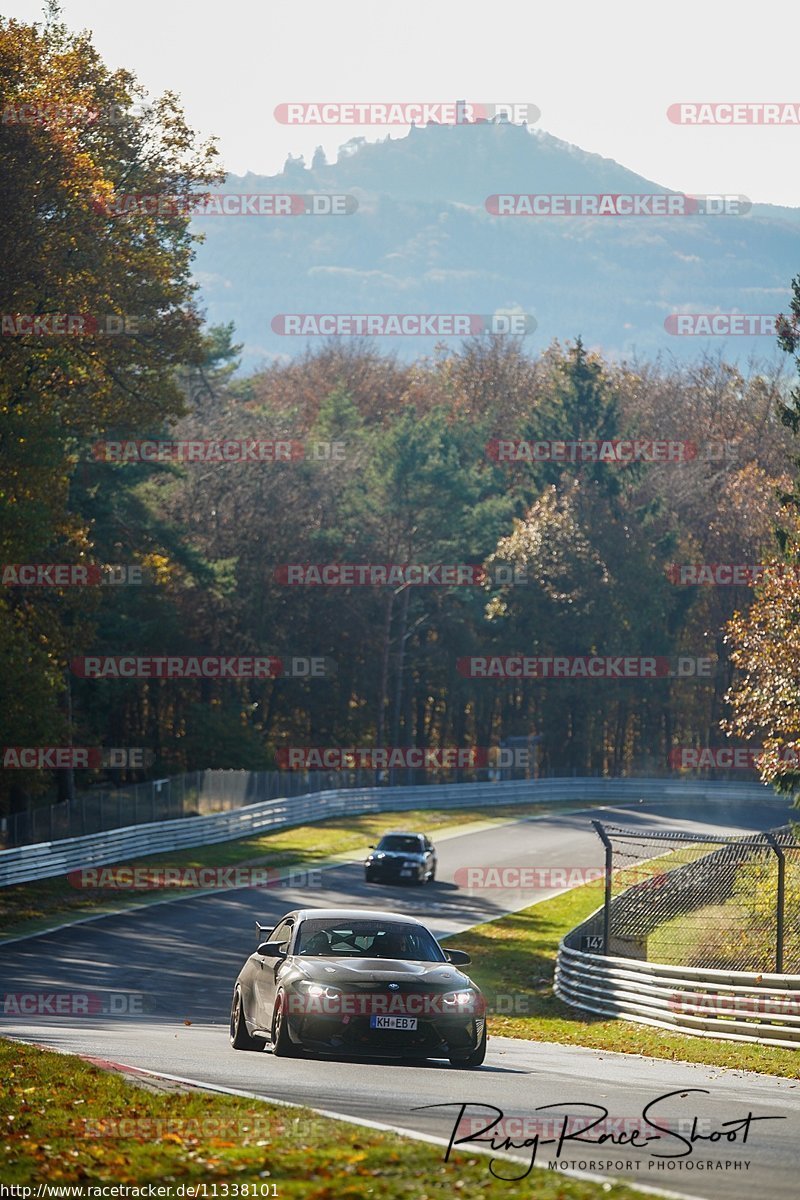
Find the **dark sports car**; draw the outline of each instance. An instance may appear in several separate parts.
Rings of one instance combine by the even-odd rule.
[[[384,835],[376,846],[370,846],[370,852],[365,861],[365,882],[406,882],[420,884],[433,881],[436,875],[437,855],[434,847],[425,834],[402,831],[393,831]]]
[[[237,1050],[262,1050],[269,1042],[275,1056],[290,1056],[305,1052],[417,1059],[448,1058],[453,1066],[476,1067],[483,1063],[486,1050],[485,1002],[477,986],[456,967],[470,963],[469,955],[454,949],[444,950],[423,923],[401,914],[344,909],[310,909],[290,911],[274,928],[258,925],[260,944],[242,968],[235,985],[230,1018],[230,1043]]]

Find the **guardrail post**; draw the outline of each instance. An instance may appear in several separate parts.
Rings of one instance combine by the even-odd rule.
[[[605,876],[603,922],[603,955],[609,955],[610,927],[610,910],[612,887],[613,855],[613,846],[602,824],[594,818],[591,822],[601,840],[605,849]]]
[[[785,899],[785,853],[773,833],[768,832],[763,835],[778,858],[777,896],[776,903],[776,938],[775,971],[778,975],[783,973],[784,943]]]

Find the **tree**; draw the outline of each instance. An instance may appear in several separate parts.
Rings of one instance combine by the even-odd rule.
[[[219,178],[213,145],[199,145],[170,92],[157,99],[142,117],[131,115],[132,105],[145,94],[127,70],[109,71],[86,34],[71,34],[62,23],[57,5],[51,3],[44,26],[0,19],[0,80],[3,104],[0,126],[0,202],[3,212],[3,271],[0,286],[0,497],[4,512],[0,544],[3,563],[89,560],[93,554],[92,531],[74,498],[79,463],[91,458],[91,442],[118,428],[144,435],[176,418],[185,408],[177,368],[202,362],[204,347],[190,274],[193,245],[186,208],[195,190]],[[4,669],[0,683],[0,710],[4,715],[4,744],[60,744],[69,733],[65,702],[66,661],[91,630],[94,600],[52,592],[44,599],[17,591],[0,597]],[[136,204],[123,216],[117,212],[120,196],[171,197],[172,211],[161,216]],[[9,795],[9,784],[0,783],[0,799]],[[22,780],[28,788],[41,784],[41,778]]]
[[[783,509],[775,530],[781,557],[774,556],[771,574],[756,591],[756,599],[746,615],[737,611],[727,625],[727,639],[732,646],[731,659],[740,671],[727,697],[733,713],[723,726],[728,732],[759,741],[765,750],[759,765],[762,779],[773,784],[779,792],[796,794],[795,804],[800,806],[800,587],[800,488],[797,477],[793,487],[781,490]],[[791,317],[778,317],[779,346],[793,357],[800,373],[800,275],[792,281]],[[796,436],[800,431],[800,388],[796,387],[778,407],[781,420]],[[800,468],[800,459],[795,458],[795,466]]]

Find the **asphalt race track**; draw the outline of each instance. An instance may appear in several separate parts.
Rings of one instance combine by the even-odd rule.
[[[774,1200],[796,1196],[800,1153],[800,1085],[793,1080],[491,1036],[486,1064],[480,1071],[460,1071],[443,1062],[422,1065],[279,1059],[268,1053],[233,1052],[228,1043],[228,1016],[233,980],[255,943],[254,918],[277,918],[291,907],[353,905],[417,914],[441,937],[530,904],[549,892],[492,891],[471,897],[452,882],[457,868],[468,866],[602,866],[602,847],[588,821],[593,814],[624,825],[722,832],[766,829],[784,823],[786,808],[777,801],[713,802],[702,808],[682,802],[627,806],[511,823],[438,841],[438,881],[423,888],[366,885],[360,861],[324,871],[321,888],[246,889],[189,898],[11,943],[1,950],[3,994],[91,993],[91,1012],[77,1015],[24,1017],[3,1013],[2,1034],[210,1085],[236,1089],[449,1139],[462,1104],[476,1105],[467,1115],[490,1120],[492,1104],[510,1118],[533,1117],[542,1105],[550,1117],[579,1112],[575,1104],[603,1105],[614,1118],[638,1118],[644,1106],[669,1092],[682,1093],[660,1103],[654,1121],[700,1118],[699,1130],[707,1135],[747,1116],[786,1118],[753,1122],[746,1144],[721,1140],[694,1145],[691,1170],[684,1159],[657,1160],[654,1154],[676,1155],[686,1148],[670,1135],[644,1149],[566,1144],[558,1160],[585,1171],[623,1177],[690,1196],[750,1200],[754,1192]],[[699,1161],[749,1162],[749,1169],[701,1169]],[[498,1160],[498,1174],[519,1175],[525,1167]],[[540,1146],[536,1163],[548,1164],[556,1147]],[[517,1152],[528,1162],[531,1148]]]

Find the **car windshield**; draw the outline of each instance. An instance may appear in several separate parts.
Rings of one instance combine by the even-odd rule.
[[[416,853],[421,852],[421,846],[420,839],[414,835],[391,834],[383,836],[378,844],[377,849],[383,851],[396,851]]]
[[[316,918],[303,921],[298,934],[296,954],[330,957],[362,957],[437,962],[447,961],[441,948],[427,929],[420,925],[364,919],[348,921]]]

